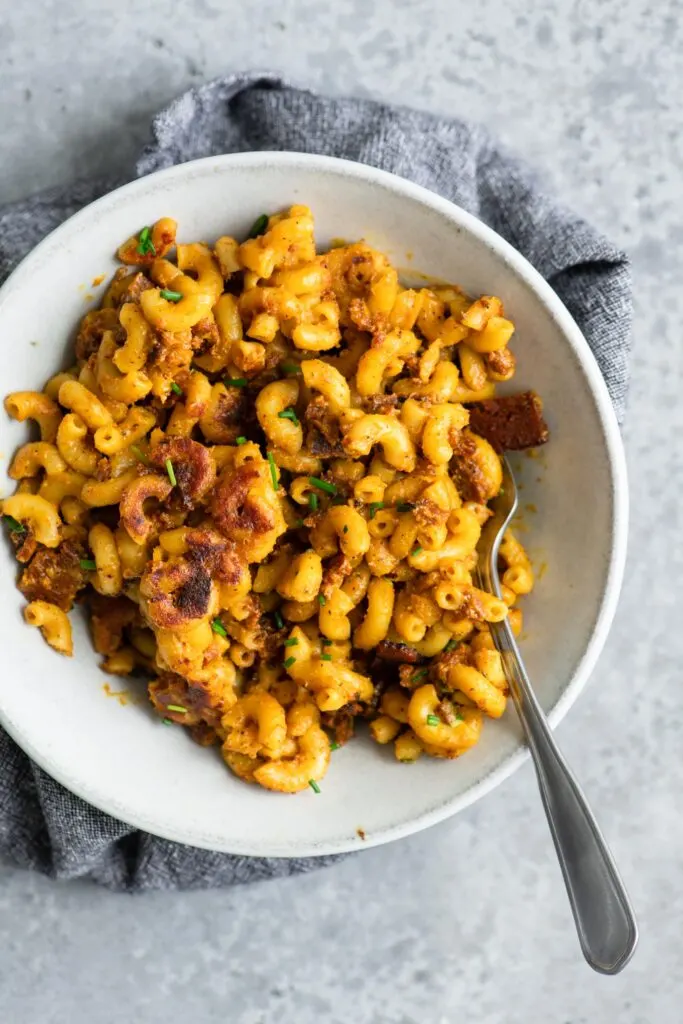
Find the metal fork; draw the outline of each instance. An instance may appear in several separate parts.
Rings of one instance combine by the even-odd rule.
[[[505,621],[490,624],[491,635],[500,654],[513,699],[535,767],[542,800],[562,872],[583,953],[590,966],[602,974],[616,974],[626,966],[636,948],[638,931],[634,913],[610,852],[584,796],[558,748],[544,713],[534,693],[509,624]],[[480,543],[478,576],[481,588],[501,598],[497,562],[501,539],[518,506],[517,488],[507,459],[503,458],[503,487],[492,505],[494,514],[483,529]]]

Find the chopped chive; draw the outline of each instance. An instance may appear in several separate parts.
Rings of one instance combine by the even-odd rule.
[[[343,533],[346,534],[348,533],[348,526],[346,525],[344,525],[343,529]]]
[[[26,532],[26,527],[20,522],[10,515],[4,515],[4,519],[7,526],[11,533],[22,533]]]
[[[326,599],[324,595],[320,594],[318,596],[318,602],[321,608],[322,607],[326,604]]]
[[[278,413],[278,418],[291,420],[294,425],[299,425],[299,420],[294,409],[288,408]]]
[[[304,525],[304,521],[299,518],[294,521],[294,528],[301,529]]]
[[[327,638],[323,638],[321,643],[325,646],[328,646],[332,644],[332,640]]]
[[[183,714],[187,713],[187,708],[180,705],[171,704],[167,705],[167,710],[169,710],[178,713]]]
[[[225,638],[228,636],[227,632],[220,618],[217,617],[212,620],[211,625],[212,630],[219,635]]]
[[[180,301],[183,297],[181,292],[176,291],[167,289],[160,289],[160,296],[168,301],[176,303]]]
[[[277,629],[284,629],[284,621],[282,616],[280,612],[276,610],[274,613],[274,619]]]
[[[178,384],[174,381],[172,382],[171,383],[171,389],[175,394],[183,396],[183,391]]]
[[[374,519],[375,515],[378,510],[386,507],[384,502],[380,501],[381,502],[373,502],[369,504],[369,517],[371,520]]]
[[[447,653],[455,649],[458,645],[458,641],[454,638],[449,640],[443,649],[444,652]]]
[[[169,726],[174,724],[172,720],[168,718],[163,718],[162,720],[162,724]]]
[[[320,788],[315,780],[309,780],[309,785],[314,792],[314,793],[318,794],[322,793],[321,792]]]
[[[79,563],[82,569],[88,571],[94,571],[97,569],[96,562],[90,559],[81,559]]]
[[[322,653],[321,658],[322,661],[331,662],[333,659],[331,654],[323,654]]]
[[[174,488],[177,484],[177,480],[175,474],[173,465],[171,459],[167,458],[165,461],[165,465],[168,476],[171,483]]]
[[[339,750],[341,746],[338,742],[334,741],[330,744],[330,750],[333,751]]]
[[[287,647],[297,646],[299,642],[297,638],[296,637],[292,637],[285,641],[284,646]]]
[[[331,501],[331,506],[340,506],[346,504],[346,499],[343,495],[338,495],[333,497]]]
[[[410,502],[399,502],[396,506],[397,511],[401,513],[413,510],[414,504]]]
[[[151,239],[151,230],[149,226],[145,226],[140,232],[138,237],[137,252],[141,255],[156,255],[156,249]]]
[[[130,449],[139,461],[146,465],[150,465],[149,460],[139,447],[132,444]]]
[[[461,713],[460,712],[456,712],[455,715],[456,720],[460,721],[464,721],[464,719]]]
[[[289,669],[296,662],[296,658],[292,656],[290,656],[284,661],[284,665],[285,669]]]
[[[247,438],[244,436],[241,436],[237,437],[235,442],[237,446],[241,446],[247,443]]]
[[[499,495],[503,495],[505,494],[505,490],[504,487],[500,487],[499,491]]]
[[[269,219],[268,215],[264,213],[259,216],[254,222],[249,232],[247,237],[252,239],[264,234],[267,228]]]
[[[420,554],[423,550],[423,548],[419,545],[417,545],[413,550],[411,553],[414,557]]]
[[[276,492],[278,489],[278,479],[277,470],[273,454],[269,451],[267,455],[270,468],[271,479],[273,488]]]
[[[314,492],[310,492],[308,496],[308,501],[311,511],[315,512],[318,508],[318,497]]]
[[[426,677],[429,671],[426,667],[414,673],[411,677],[411,681],[418,681]]]
[[[331,495],[337,495],[337,489],[335,485],[312,476],[307,479],[310,484],[318,489]]]
[[[248,382],[247,378],[225,378],[224,381],[225,385],[229,387],[233,387],[242,388],[247,386]]]
[[[289,363],[283,363],[279,365],[282,370],[287,373],[300,373],[301,371],[299,364]]]
[[[426,719],[427,724],[431,726],[437,726],[441,724],[441,722],[437,715],[429,714]]]

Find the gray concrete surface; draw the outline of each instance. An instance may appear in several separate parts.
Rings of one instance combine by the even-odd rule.
[[[84,173],[124,167],[143,141],[150,113],[185,86],[229,69],[250,65],[280,69],[298,81],[331,92],[353,92],[483,119],[545,172],[557,190],[631,251],[635,265],[637,313],[632,389],[626,435],[633,499],[629,566],[617,621],[588,691],[558,732],[567,754],[577,767],[623,870],[641,920],[641,945],[631,966],[618,978],[595,977],[583,963],[529,767],[458,819],[388,848],[372,850],[312,876],[227,892],[119,897],[79,883],[61,885],[5,867],[0,888],[0,1017],[9,1024],[153,1024],[276,1024],[444,1024],[461,1020],[474,1024],[678,1024],[683,1017],[680,869],[683,833],[680,811],[683,631],[680,624],[681,516],[676,494],[681,482],[681,246],[683,242],[680,6],[673,0],[650,5],[632,0],[481,0],[476,4],[439,0],[326,0],[156,2],[51,0],[21,3],[0,2],[0,199],[10,199]]]

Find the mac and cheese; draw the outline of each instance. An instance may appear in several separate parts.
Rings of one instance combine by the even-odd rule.
[[[73,652],[68,612],[80,593],[89,605],[94,645],[107,672],[146,676],[150,701],[165,723],[183,725],[201,745],[219,744],[226,764],[239,778],[280,792],[317,791],[334,749],[350,737],[356,718],[370,719],[370,734],[407,763],[423,755],[456,758],[477,743],[484,717],[499,718],[506,706],[507,683],[487,626],[508,616],[517,634],[523,621],[516,602],[534,586],[534,572],[519,539],[509,532],[501,546],[503,601],[481,591],[473,583],[479,536],[501,484],[500,450],[541,443],[548,437],[536,395],[494,400],[495,382],[513,376],[514,358],[507,347],[515,329],[497,296],[469,297],[455,287],[403,288],[388,258],[362,241],[317,253],[310,209],[297,206],[260,219],[246,242],[224,236],[214,244],[176,244],[177,223],[166,217],[121,245],[119,269],[99,310],[86,314],[76,340],[76,364],[47,381],[44,391],[9,394],[4,407],[15,420],[36,420],[41,437],[21,446],[10,467],[18,491],[1,505],[22,570],[18,586],[29,601],[25,614],[59,653]]]

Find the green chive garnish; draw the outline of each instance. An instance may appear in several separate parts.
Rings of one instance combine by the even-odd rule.
[[[239,436],[238,438],[237,436],[235,443],[239,446],[243,445],[247,443],[247,438],[244,436]]]
[[[175,474],[173,465],[171,459],[167,458],[165,461],[165,465],[168,476],[171,483],[174,488],[177,484],[177,480]]]
[[[465,720],[464,719],[460,712],[456,712],[455,715],[456,720],[461,721]]]
[[[229,387],[233,387],[242,388],[247,386],[248,382],[247,378],[226,378],[224,381],[225,385]]]
[[[411,681],[418,681],[423,678],[427,676],[429,670],[426,668],[418,671],[414,673],[411,677]]]
[[[340,749],[341,745],[337,742],[335,741],[330,744],[330,750],[333,751]]]
[[[323,661],[330,662],[333,660],[332,655],[328,654],[322,654],[321,656],[321,660]]]
[[[320,787],[318,786],[317,782],[313,780],[309,780],[309,785],[314,792],[314,793],[319,794],[321,793]]]
[[[310,509],[314,512],[318,510],[318,498],[316,494],[311,491],[308,496],[308,501]]]
[[[426,719],[427,724],[431,726],[437,726],[441,724],[440,719],[435,715],[429,714]]]
[[[227,632],[220,618],[217,617],[212,620],[211,625],[212,630],[219,635],[225,638],[228,636]]]
[[[169,710],[178,713],[183,714],[187,713],[187,708],[180,705],[171,704],[167,705],[167,710]]]
[[[88,571],[94,571],[97,569],[96,562],[90,559],[81,559],[79,563],[82,569]]]
[[[284,646],[287,647],[297,646],[298,644],[298,640],[296,637],[292,637],[285,641]]]
[[[299,421],[295,411],[291,407],[278,413],[278,418],[291,420],[294,425],[298,425]]]
[[[324,595],[320,594],[318,596],[318,602],[321,608],[322,607],[326,604],[326,599]]]
[[[380,501],[381,502],[374,502],[369,504],[369,517],[371,520],[374,519],[376,512],[380,509],[386,508],[385,503]]]
[[[138,460],[149,467],[149,460],[139,447],[131,444],[131,450]]]
[[[323,638],[322,641],[323,646],[328,646],[332,644],[332,640],[327,638]]]
[[[336,486],[318,478],[312,476],[307,479],[310,484],[318,489],[331,495],[337,495],[337,490]]]
[[[26,527],[16,519],[10,515],[4,515],[4,519],[7,526],[11,533],[22,533],[26,532]]]
[[[274,615],[274,619],[277,629],[284,629],[284,621],[280,612],[275,610]]]
[[[301,529],[304,525],[304,523],[302,519],[296,519],[294,522],[294,528]]]
[[[396,506],[397,511],[401,513],[405,512],[410,511],[415,507],[413,503],[407,502],[399,502]]]
[[[160,296],[168,301],[176,303],[180,301],[183,297],[181,292],[176,291],[167,289],[160,289]]]
[[[269,451],[267,454],[268,462],[269,462],[271,478],[273,488],[276,492],[278,489],[278,479],[277,470],[273,454]]]
[[[423,550],[422,546],[417,545],[413,550],[411,554],[415,556],[420,554]]]
[[[344,525],[343,529],[343,533],[346,534],[348,533],[348,526],[346,525]]]
[[[162,720],[162,724],[167,725],[172,725],[174,724],[172,720],[168,718],[163,718]]]
[[[284,661],[284,665],[285,669],[289,669],[296,662],[296,658],[292,656],[290,656]]]
[[[445,646],[443,650],[446,654],[447,653],[455,649],[458,645],[458,641],[454,638],[449,640]]]
[[[287,373],[297,373],[301,372],[299,364],[289,363],[282,363],[280,369]]]
[[[149,226],[145,226],[140,232],[138,237],[137,252],[141,255],[156,255],[156,249],[151,239],[151,230]]]
[[[183,395],[183,391],[178,384],[174,381],[171,384],[171,390],[176,394],[181,396]]]
[[[247,238],[255,238],[265,233],[268,223],[269,218],[267,214],[264,213],[257,218],[253,224],[248,234]]]

